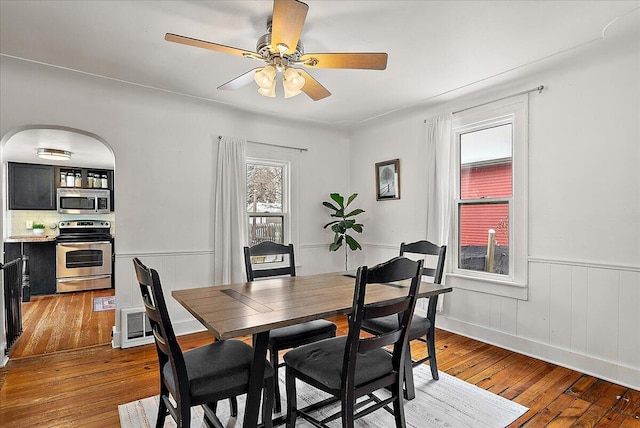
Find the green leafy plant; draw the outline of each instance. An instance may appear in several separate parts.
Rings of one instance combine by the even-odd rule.
[[[40,223],[33,223],[32,228],[35,229],[45,229],[45,225]]]
[[[333,202],[323,202],[323,205],[332,211],[331,216],[339,219],[328,223],[324,226],[325,230],[329,225],[334,233],[334,240],[329,246],[330,251],[337,251],[346,241],[345,250],[345,270],[348,270],[348,249],[354,250],[361,250],[362,248],[359,242],[350,235],[348,231],[353,231],[361,234],[364,226],[355,219],[357,215],[366,212],[361,209],[357,209],[347,212],[349,206],[358,195],[357,193],[352,194],[347,200],[346,204],[343,196],[338,193],[331,193],[330,196]]]

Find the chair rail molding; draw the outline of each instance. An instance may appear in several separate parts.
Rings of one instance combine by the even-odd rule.
[[[636,272],[640,272],[640,266],[618,264],[602,261],[601,262],[595,261],[586,261],[554,258],[539,256],[529,256],[528,261],[531,263],[543,263],[565,265],[580,267],[596,268],[626,271]]]

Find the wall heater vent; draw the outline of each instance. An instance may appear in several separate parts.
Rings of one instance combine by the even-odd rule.
[[[127,308],[121,310],[121,329],[122,333],[121,348],[127,348],[152,343],[154,342],[153,335],[150,323],[144,308]]]

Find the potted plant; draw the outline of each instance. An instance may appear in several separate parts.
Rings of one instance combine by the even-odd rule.
[[[347,208],[359,194],[353,193],[347,200],[346,205],[344,202],[344,197],[337,193],[331,193],[330,196],[334,203],[325,201],[323,205],[332,211],[331,216],[339,219],[328,223],[324,226],[325,230],[329,225],[334,233],[334,240],[329,246],[330,251],[337,251],[346,241],[345,250],[345,270],[348,270],[348,249],[354,250],[362,250],[361,245],[349,233],[350,230],[358,233],[362,232],[364,226],[356,221],[355,216],[364,212],[362,209],[357,209],[347,212]]]
[[[37,235],[43,235],[45,230],[45,225],[40,223],[34,223],[32,226],[33,233]]]

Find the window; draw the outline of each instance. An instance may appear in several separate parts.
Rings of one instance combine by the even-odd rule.
[[[509,274],[509,208],[512,203],[512,122],[506,124],[472,130],[459,134],[460,154],[459,173],[458,228],[459,232],[458,247],[458,268],[507,275]]]
[[[247,209],[249,221],[249,247],[264,241],[273,241],[279,243],[285,243],[286,218],[286,194],[285,190],[286,170],[286,165],[282,163],[262,161],[247,161]]]
[[[522,293],[499,292],[500,286],[525,286],[527,278],[527,192],[527,96],[497,102],[458,114],[452,126],[456,154],[454,225],[455,245],[453,275],[466,280],[461,282],[463,288],[473,289],[524,298]],[[485,283],[491,283],[499,285],[493,288]]]

